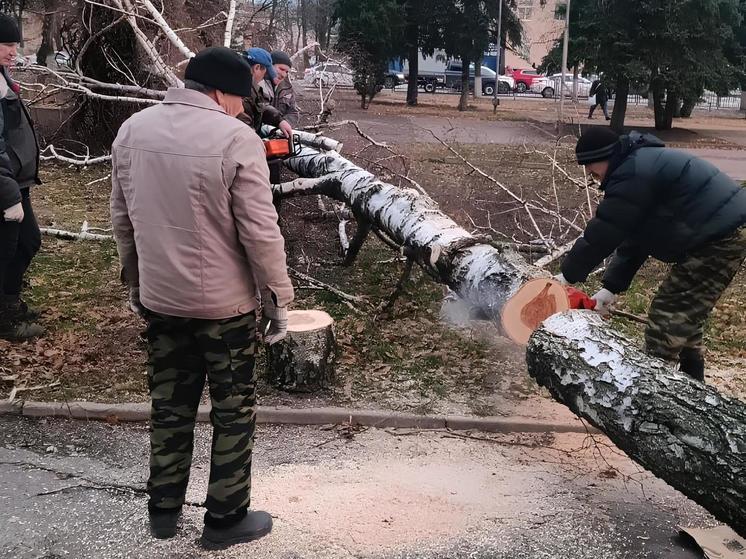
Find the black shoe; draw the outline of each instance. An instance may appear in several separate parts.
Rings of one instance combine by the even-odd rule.
[[[35,321],[41,317],[42,311],[39,309],[33,307],[29,307],[27,303],[20,298],[18,307],[18,311],[20,318],[31,321]]]
[[[0,320],[0,339],[4,339],[10,341],[23,341],[32,339],[41,336],[46,332],[43,326],[31,321],[22,320],[15,318]]]
[[[177,525],[181,515],[181,509],[173,510],[153,512],[152,509],[149,513],[149,517],[150,531],[152,536],[157,539],[168,539],[176,536]]]
[[[22,302],[17,295],[2,295],[0,298],[0,338],[12,341],[22,341],[34,338],[43,335],[45,330],[42,326],[34,322],[26,313],[30,310],[26,304]]]
[[[681,372],[698,381],[703,382],[705,381],[704,373],[705,367],[705,362],[702,353],[698,350],[685,348],[681,353],[679,358],[680,370]]]
[[[606,121],[610,121],[612,119],[610,117],[606,117]]]
[[[273,523],[272,518],[269,513],[262,511],[249,511],[243,519],[228,527],[221,527],[205,525],[201,539],[201,543],[204,548],[212,550],[219,549],[223,549],[233,545],[250,542],[261,538],[267,535],[271,532]]]

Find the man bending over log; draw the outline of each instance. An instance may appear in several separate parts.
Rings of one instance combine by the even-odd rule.
[[[655,136],[634,132],[620,137],[609,128],[594,127],[582,134],[576,146],[577,160],[599,181],[604,197],[597,209],[596,214],[563,262],[558,280],[564,283],[584,282],[590,272],[616,251],[603,277],[603,288],[594,297],[599,312],[607,314],[619,295],[628,289],[634,276],[649,256],[674,264],[651,303],[645,335],[647,353],[674,362],[678,361],[682,372],[697,380],[704,381],[703,326],[713,308],[738,271],[746,255],[746,190],[708,162],[678,150],[668,149]]]

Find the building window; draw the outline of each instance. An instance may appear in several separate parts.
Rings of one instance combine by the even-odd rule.
[[[567,3],[558,3],[555,8],[555,11],[554,16],[555,20],[560,20],[564,21],[565,20]]]
[[[532,16],[535,0],[518,0],[517,5],[517,14],[520,20],[530,20]]]

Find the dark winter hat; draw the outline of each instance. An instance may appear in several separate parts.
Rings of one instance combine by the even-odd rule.
[[[291,67],[293,66],[291,58],[288,54],[282,51],[274,51],[271,53],[272,63],[275,64],[282,64]]]
[[[238,53],[226,47],[211,47],[202,50],[193,57],[187,65],[185,72],[185,79],[192,80],[225,93],[246,97],[250,96],[252,89],[252,83],[251,70],[246,60]]]
[[[14,18],[11,17],[4,14],[0,14],[0,43],[21,43],[21,34],[17,23]]]
[[[246,50],[245,55],[250,65],[258,64],[264,66],[267,70],[267,76],[270,80],[274,80],[277,76],[273,66],[272,58],[269,52],[264,49],[255,47]]]
[[[579,139],[576,146],[576,156],[579,165],[585,165],[610,159],[614,153],[619,142],[619,135],[610,128],[604,127],[592,127],[584,132]]]

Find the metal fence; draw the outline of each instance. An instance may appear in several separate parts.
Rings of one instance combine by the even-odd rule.
[[[741,110],[741,92],[733,92],[728,96],[719,96],[713,92],[706,92],[701,98],[696,108],[699,110],[713,111],[718,110]],[[529,90],[522,93],[515,91],[508,93],[500,93],[498,98],[520,98],[541,99],[542,95]],[[648,97],[638,94],[629,94],[628,99],[628,105],[649,105]],[[457,90],[449,88],[438,88],[433,92],[427,94],[450,94],[450,95],[461,94]],[[406,90],[406,85],[401,85],[396,87],[397,92]],[[553,97],[547,98],[555,101],[559,101],[559,95],[555,93]],[[585,100],[588,97],[580,95],[579,99]],[[567,94],[566,99],[571,98]]]
[[[719,96],[712,92],[706,92],[700,99],[696,107],[698,109],[711,111],[723,109],[732,110],[739,110],[741,107],[741,97],[740,93],[734,93],[728,96]],[[628,104],[641,105],[649,105],[649,98],[636,94],[628,96]]]

